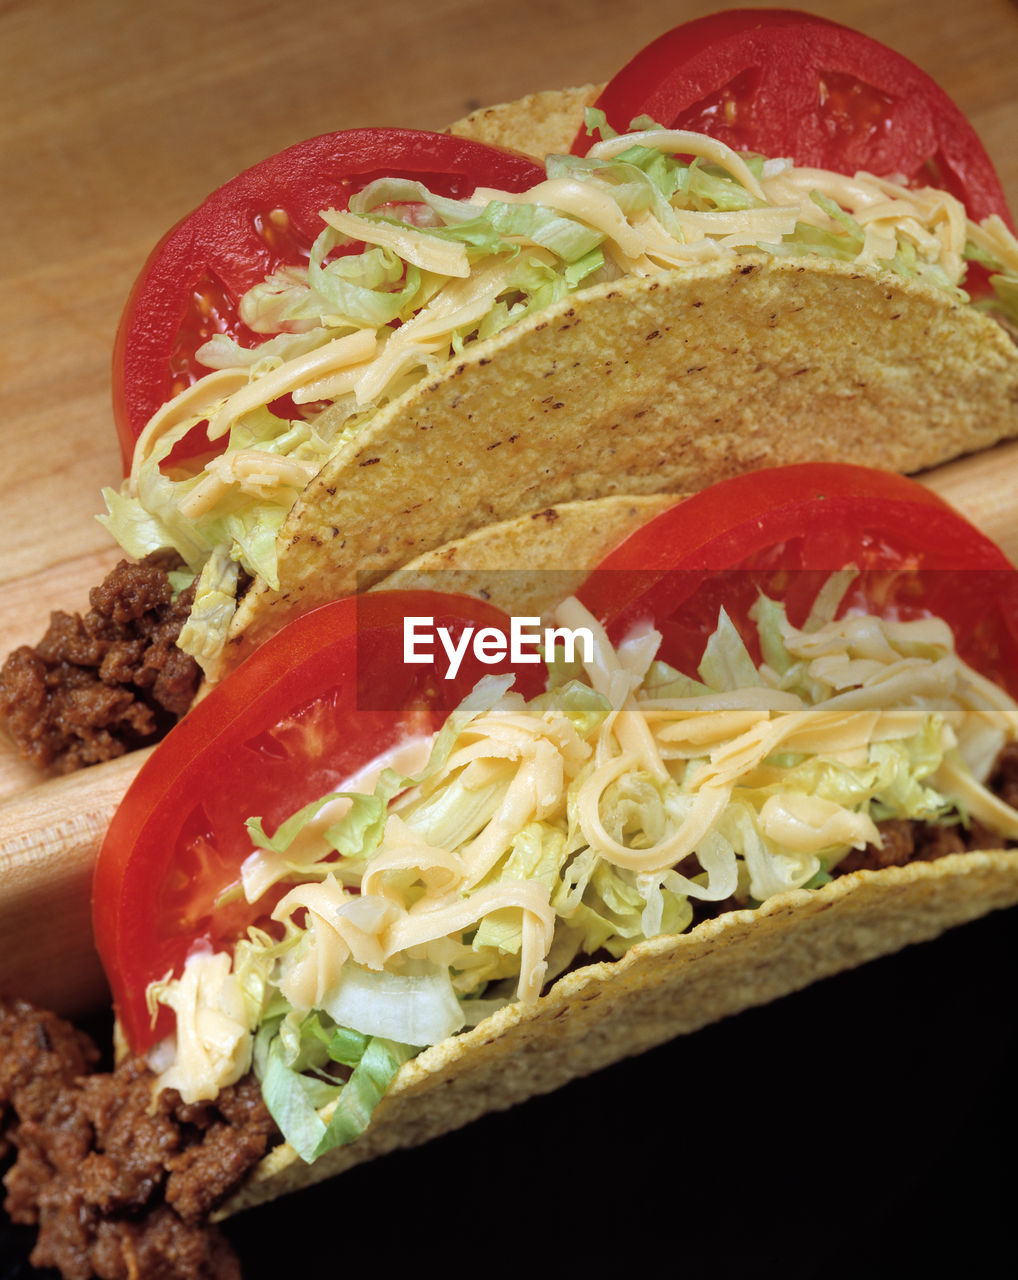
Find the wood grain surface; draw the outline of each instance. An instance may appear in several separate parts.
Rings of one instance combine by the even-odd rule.
[[[100,488],[120,482],[120,461],[110,413],[110,356],[117,320],[131,283],[158,238],[213,188],[266,155],[312,134],[361,125],[443,126],[477,107],[543,89],[603,80],[657,33],[718,6],[665,0],[513,0],[509,3],[397,0],[311,6],[261,0],[138,2],[133,0],[26,0],[0,5],[0,118],[5,224],[0,253],[0,652],[38,637],[52,608],[78,609],[118,553],[97,521]],[[549,1196],[526,1185],[537,1169],[504,1154],[541,1145],[551,1177],[579,1192],[604,1150],[601,1127],[618,1123],[620,1097],[689,1101],[688,1079],[708,1101],[716,1081],[738,1105],[684,1110],[681,1134],[646,1122],[631,1141],[624,1167],[693,1144],[698,1182],[679,1180],[674,1198],[640,1178],[607,1196],[608,1210],[627,1209],[641,1249],[661,1215],[707,1205],[695,1236],[677,1247],[690,1274],[881,1275],[877,1257],[900,1257],[911,1275],[927,1252],[941,1262],[956,1239],[967,1267],[992,1257],[993,1221],[1007,1222],[1002,1191],[1015,1181],[990,1178],[992,1154],[1013,1132],[1013,1112],[992,1105],[1007,1051],[984,980],[988,966],[1001,985],[1011,951],[984,929],[927,956],[925,969],[904,958],[840,981],[838,1012],[810,992],[731,1029],[702,1034],[684,1060],[660,1052],[633,1074],[613,1073],[503,1126],[497,1118],[424,1154],[344,1179],[347,1212],[357,1213],[358,1242],[343,1244],[346,1264],[384,1246],[392,1263],[421,1261],[404,1240],[388,1240],[389,1176],[416,1186],[420,1204],[435,1210],[435,1191],[489,1144],[503,1153],[474,1188],[457,1179],[456,1235],[481,1261],[492,1218],[528,1224]],[[43,995],[59,989],[78,1010],[101,998],[101,975],[87,952],[87,870],[104,818],[139,762],[125,760],[84,781],[45,782],[0,748],[0,956],[6,976]],[[1018,210],[1018,9],[1006,0],[830,1],[802,6],[870,33],[918,62],[955,97],[981,135]],[[1006,446],[925,477],[1018,558],[1018,446]],[[278,1273],[277,1241],[296,1227],[303,1242],[292,1255],[308,1268],[328,1257],[310,1227],[318,1198],[232,1227],[249,1278]],[[830,1083],[865,1074],[877,1054],[910,1079],[912,1103],[904,1110],[879,1090],[855,1106],[842,1087],[833,1137],[803,1120],[829,1101]],[[624,1229],[609,1213],[599,1224],[554,1218],[570,1231],[571,1259],[604,1263]],[[958,1212],[934,1220],[932,1184],[948,1142],[966,1170]],[[941,1072],[957,1097],[959,1075],[974,1053],[980,1058],[981,1096],[945,1110],[930,1072]],[[703,1223],[748,1222],[723,1244],[731,1272],[705,1260]],[[852,1239],[821,1227],[830,1198],[843,1202],[846,1179],[854,1208]],[[19,1276],[28,1241],[0,1234],[5,1278]],[[894,1194],[857,1196],[876,1152]],[[753,1188],[753,1205],[719,1212],[734,1184]],[[609,1237],[608,1253],[576,1241],[576,1229]],[[70,981],[59,965],[84,950],[87,957]],[[824,1189],[790,1204],[804,1176]],[[754,1060],[757,1091],[731,1063]],[[909,1230],[895,1231],[896,1214],[909,1215]]]

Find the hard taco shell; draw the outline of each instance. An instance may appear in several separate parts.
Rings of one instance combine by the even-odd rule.
[[[796,991],[817,980],[934,937],[951,927],[1018,902],[1018,850],[951,855],[933,862],[848,874],[815,891],[797,890],[774,897],[756,910],[739,910],[706,922],[684,935],[656,938],[635,946],[618,962],[592,964],[566,975],[531,1009],[509,1006],[466,1033],[437,1044],[403,1066],[361,1138],[307,1166],[286,1144],[274,1150],[218,1215],[219,1219],[327,1178],[396,1148],[418,1145],[495,1110],[503,1109],[734,1013]]]
[[[680,935],[662,936],[635,945],[618,961],[592,963],[563,975],[533,1007],[510,1005],[472,1029],[428,1049],[402,1067],[362,1137],[307,1166],[286,1143],[273,1151],[220,1213],[221,1218],[322,1180],[394,1149],[418,1145],[491,1112],[503,1109],[748,1008],[764,1004],[830,976],[935,937],[953,927],[1018,903],[1018,850],[988,850],[884,869],[848,873],[815,890],[793,890],[770,898],[759,908],[727,912]],[[542,612],[563,581],[578,584],[585,570],[620,538],[677,499],[660,495],[573,503],[482,530],[418,558],[380,584],[381,589],[437,585],[490,599],[509,611]],[[558,577],[561,566],[579,566]]]
[[[569,153],[584,118],[584,110],[595,103],[604,86],[597,83],[560,90],[539,91],[518,100],[481,108],[452,124],[446,132],[494,146],[499,146],[525,153],[540,159],[548,155]]]

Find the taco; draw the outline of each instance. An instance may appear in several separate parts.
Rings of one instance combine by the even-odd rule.
[[[743,476],[664,508],[605,555],[553,617],[559,628],[593,637],[590,652],[543,651],[543,664],[479,644],[481,633],[512,633],[512,619],[486,598],[508,581],[514,607],[540,608],[528,567],[533,530],[562,532],[556,567],[596,541],[607,499],[495,529],[487,552],[477,536],[415,569],[449,575],[441,592],[409,575],[302,616],[214,689],[152,754],[113,821],[96,869],[95,925],[124,1039],[152,1073],[175,1107],[241,1109],[233,1093],[255,1080],[285,1140],[265,1155],[214,1211],[225,1216],[398,1147],[415,1144],[671,1038],[1018,901],[1018,595],[1018,575],[996,547],[919,484],[870,469],[809,464]],[[449,682],[441,665],[409,661],[406,622],[428,625],[462,661]],[[206,1167],[199,1151],[169,1168]]]
[[[692,491],[741,471],[793,461],[865,459],[871,465],[912,473],[1018,433],[1018,355],[1007,331],[987,311],[1008,311],[1018,260],[1006,205],[975,135],[946,98],[908,63],[883,49],[869,91],[883,94],[890,79],[938,123],[931,137],[900,129],[901,145],[867,152],[863,143],[817,159],[816,143],[789,120],[732,136],[741,149],[688,127],[680,111],[633,131],[614,80],[583,123],[588,90],[538,96],[455,126],[451,137],[367,130],[302,144],[228,185],[168,238],[142,276],[122,326],[123,411],[134,452],[125,489],[107,493],[109,527],[133,556],[174,548],[195,580],[195,602],[179,642],[216,680],[288,619],[336,594],[362,589],[418,554],[494,522],[564,502],[622,494]],[[852,47],[858,78],[868,40],[803,14],[790,23],[744,17],[756,43],[799,41],[815,59],[772,59],[788,77],[817,75],[815,46]],[[273,272],[220,269],[220,220],[244,201],[262,211],[246,251],[262,260],[269,236]],[[197,284],[224,331],[208,336],[190,311],[181,320],[178,292]],[[349,150],[358,158],[341,202],[323,195],[319,174]],[[539,167],[463,135],[493,135],[542,159]],[[205,374],[167,400],[167,367]],[[947,191],[919,186],[934,144]],[[545,154],[570,131],[582,133],[573,154]],[[292,194],[293,173],[311,168],[311,190]],[[651,48],[655,59],[683,42],[672,32]],[[429,164],[459,186],[423,181]],[[393,177],[380,179],[388,146]],[[305,240],[309,262],[293,263]]]

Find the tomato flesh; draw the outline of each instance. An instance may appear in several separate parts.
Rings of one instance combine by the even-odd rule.
[[[831,572],[853,565],[862,572],[840,609],[861,608],[900,618],[940,616],[952,626],[960,655],[978,670],[1018,697],[1018,574],[1001,550],[939,497],[907,477],[851,465],[807,463],[746,473],[687,498],[638,529],[600,562],[579,593],[616,642],[635,624],[651,621],[663,635],[660,657],[693,676],[723,605],[756,657],[755,627],[747,616],[760,591],[785,603],[791,622],[801,625]]]
[[[266,159],[219,188],[163,238],[145,264],[128,298],[113,348],[114,411],[126,472],[138,437],[156,409],[207,371],[197,363],[194,353],[215,333],[226,333],[248,347],[264,339],[243,326],[236,312],[242,294],[282,266],[304,263],[323,225],[319,215],[324,208],[346,209],[351,197],[382,176],[417,179],[440,195],[465,199],[477,186],[494,186],[518,193],[544,178],[543,168],[528,157],[466,139],[408,129],[357,129],[310,138]]]
[[[749,151],[849,174],[861,169],[883,176],[902,174],[910,185],[936,185],[960,198],[976,222],[995,212],[1014,227],[999,178],[975,131],[949,96],[920,67],[872,38],[814,15],[788,9],[727,10],[678,26],[648,45],[612,78],[596,102],[614,129],[625,132],[633,119],[643,114],[668,127],[704,132],[741,151]],[[584,128],[577,136],[573,150],[584,155],[591,141]]]
[[[96,864],[93,892],[95,941],[110,981],[118,1016],[132,1049],[143,1050],[173,1025],[168,1012],[152,1027],[145,1001],[147,984],[181,968],[194,943],[202,939],[215,949],[229,945],[273,908],[274,898],[251,905],[231,890],[252,847],[245,819],[260,816],[268,833],[304,805],[336,789],[364,767],[408,738],[433,732],[483,675],[514,671],[518,690],[531,697],[543,689],[547,674],[542,664],[479,663],[468,654],[454,680],[439,678],[432,666],[413,666],[403,661],[403,618],[430,617],[457,638],[467,626],[509,629],[507,616],[493,606],[464,597],[425,591],[372,593],[342,600],[308,613],[272,638],[193,708],[154,751],[129,790],[111,824]]]

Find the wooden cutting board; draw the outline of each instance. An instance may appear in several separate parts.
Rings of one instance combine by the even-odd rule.
[[[132,280],[159,236],[217,185],[266,154],[319,131],[370,124],[440,127],[484,103],[508,100],[539,89],[604,80],[632,52],[673,24],[713,6],[653,0],[620,13],[616,0],[591,0],[580,8],[563,0],[517,0],[511,7],[444,1],[425,7],[402,0],[383,0],[361,15],[340,7],[316,13],[315,39],[307,40],[286,7],[226,1],[202,11],[202,39],[196,41],[194,21],[166,19],[171,10],[158,4],[126,7],[111,0],[52,0],[0,13],[0,45],[8,55],[0,86],[8,227],[0,252],[4,304],[0,348],[0,494],[4,548],[0,554],[0,652],[39,637],[52,608],[81,609],[89,589],[120,555],[96,520],[102,487],[119,483],[120,461],[110,413],[110,357],[117,319]],[[867,31],[912,57],[951,92],[979,130],[999,169],[1013,207],[1018,208],[1018,76],[1018,12],[1004,0],[976,0],[961,9],[950,0],[876,7],[857,0],[810,5],[813,11]],[[0,740],[0,874],[6,884],[29,857],[53,872],[54,832],[71,830],[83,852],[65,882],[85,894],[87,858],[107,813],[136,766],[131,760],[107,771],[110,781],[45,783]],[[1018,445],[1008,445],[923,476],[1018,559]]]

